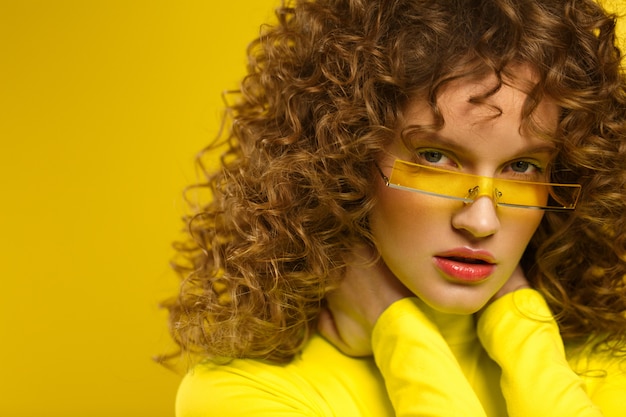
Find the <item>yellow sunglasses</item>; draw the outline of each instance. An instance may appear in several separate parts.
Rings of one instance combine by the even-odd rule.
[[[493,199],[494,203],[498,206],[558,211],[573,210],[576,206],[581,190],[581,184],[559,184],[524,181],[497,178],[475,175],[422,165],[396,159],[392,168],[392,174],[388,177],[378,168],[387,186],[392,188],[411,191],[471,203],[480,197],[487,196]]]

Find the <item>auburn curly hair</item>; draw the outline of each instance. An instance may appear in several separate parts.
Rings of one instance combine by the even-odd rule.
[[[551,181],[583,184],[578,207],[573,213],[547,212],[524,255],[523,265],[531,285],[543,292],[556,316],[565,341],[586,341],[591,336],[606,347],[626,339],[626,85],[614,34],[615,19],[591,0],[287,0],[277,10],[277,24],[263,28],[259,37],[250,46],[248,71],[235,102],[228,105],[229,126],[217,142],[226,148],[218,172],[205,171],[206,181],[195,186],[209,190],[210,200],[193,204],[193,212],[187,219],[189,239],[175,244],[180,256],[174,263],[183,278],[179,296],[167,302],[172,335],[183,350],[214,358],[257,358],[277,362],[287,361],[298,351],[312,330],[326,293],[340,283],[353,246],[372,241],[367,218],[373,204],[373,164],[385,145],[398,136],[397,126],[407,99],[425,93],[436,113],[436,94],[446,82],[476,73],[494,73],[501,81],[514,63],[530,64],[539,76],[537,84],[529,88],[524,114],[527,121],[541,97],[550,97],[561,109],[557,132],[551,136],[558,149]]]

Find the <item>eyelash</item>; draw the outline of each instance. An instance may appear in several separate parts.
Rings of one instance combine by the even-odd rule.
[[[511,179],[518,179],[530,181],[541,180],[545,172],[545,170],[543,166],[535,161],[522,159],[518,160],[515,160],[506,164],[505,171],[510,173],[513,178]],[[436,149],[418,149],[416,152],[418,163],[425,165],[437,166],[438,167],[445,164],[439,164],[441,158],[446,158],[453,163],[449,165],[453,168],[460,168],[460,165],[454,157],[449,155],[447,152]],[[514,165],[521,163],[528,164],[527,168],[532,168],[532,172],[518,172],[513,169]],[[426,155],[435,156],[440,160],[436,161],[429,161]]]

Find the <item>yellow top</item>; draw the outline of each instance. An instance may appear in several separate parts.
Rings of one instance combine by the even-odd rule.
[[[313,336],[299,356],[287,365],[270,364],[255,360],[235,360],[225,365],[205,363],[196,366],[184,379],[178,392],[177,417],[238,416],[360,416],[383,417],[387,416],[546,417],[585,417],[592,416],[621,417],[626,416],[626,361],[608,355],[592,354],[587,350],[564,349],[556,324],[542,296],[534,290],[526,289],[506,295],[489,306],[476,324],[473,316],[445,316],[434,313],[414,297],[398,301],[383,313],[375,327],[372,339],[374,358],[352,358],[344,355],[318,335]]]

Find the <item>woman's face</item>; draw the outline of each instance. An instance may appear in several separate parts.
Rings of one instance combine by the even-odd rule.
[[[492,196],[483,196],[468,204],[455,200],[387,187],[381,176],[375,185],[377,201],[370,218],[371,229],[382,257],[389,268],[405,286],[432,308],[445,313],[472,314],[481,309],[505,283],[517,266],[528,243],[542,219],[543,210],[495,206]],[[450,83],[439,93],[438,103],[445,121],[444,127],[437,132],[410,137],[410,150],[399,137],[378,162],[381,171],[388,177],[394,160],[398,159],[476,175],[520,180],[547,181],[547,169],[554,153],[553,145],[521,129],[521,111],[526,95],[516,88],[506,85],[481,104],[471,103],[469,99],[487,91],[495,84],[495,78],[479,80],[460,79]],[[414,99],[405,110],[406,125],[428,125],[434,121],[426,100]],[[533,118],[544,128],[555,128],[559,109],[545,99],[536,110]],[[519,67],[518,74],[531,81],[531,72]]]

